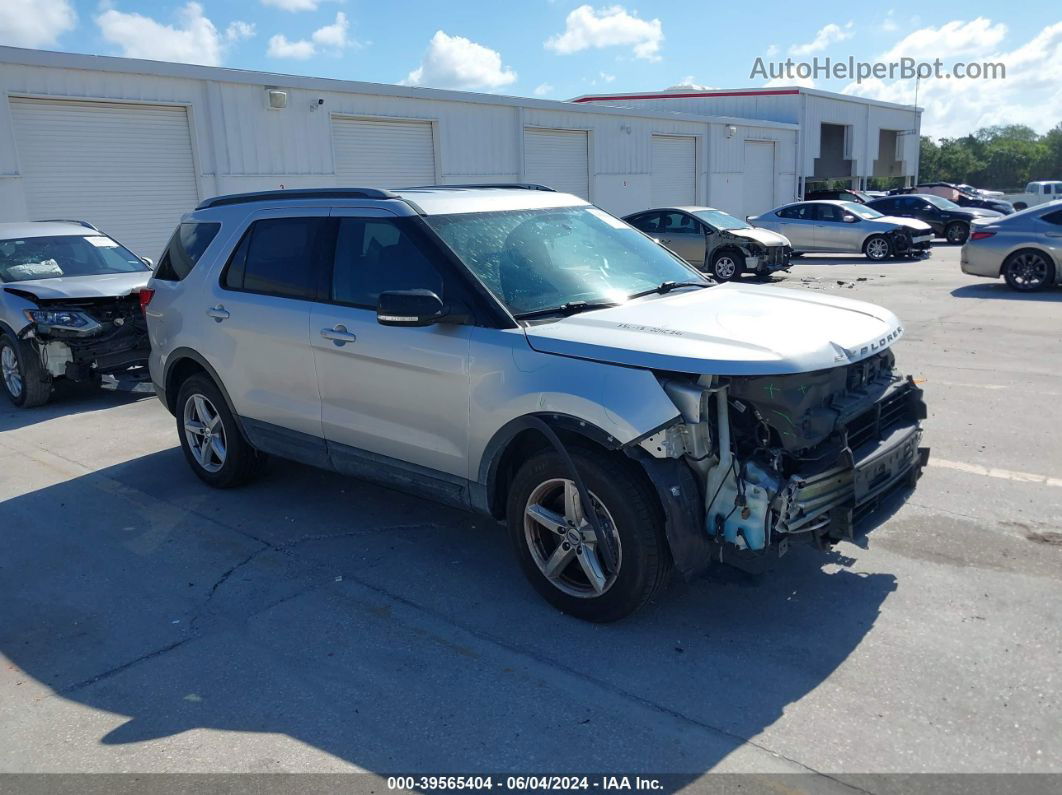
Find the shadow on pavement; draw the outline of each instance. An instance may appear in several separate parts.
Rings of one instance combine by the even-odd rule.
[[[771,575],[755,580],[721,573],[672,588],[624,623],[589,625],[556,613],[522,579],[502,529],[486,520],[324,472],[278,461],[263,480],[238,491],[209,491],[188,472],[178,449],[169,449],[0,502],[6,548],[0,565],[0,650],[23,671],[64,699],[127,718],[97,739],[106,746],[143,743],[137,754],[168,754],[155,740],[198,728],[284,734],[373,772],[668,771],[695,776],[711,769],[826,680],[862,641],[896,584],[892,575],[848,572],[842,557],[793,548]],[[222,755],[210,764],[219,769],[246,769],[252,762]],[[22,710],[57,709],[54,697]]]
[[[951,295],[958,298],[997,299],[1002,299],[1016,301],[1037,301],[1062,302],[1062,289],[1056,286],[1035,292],[1019,292],[1010,288],[1003,281],[996,282],[972,284],[959,287],[951,291]]]
[[[154,394],[109,391],[90,384],[71,383],[60,380],[55,385],[53,394],[49,402],[42,406],[26,409],[15,407],[5,395],[0,394],[0,432],[29,426],[54,419],[62,416],[102,410],[143,400],[157,400]]]

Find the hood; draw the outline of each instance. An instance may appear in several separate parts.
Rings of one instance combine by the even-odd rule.
[[[894,216],[883,216],[885,217],[872,219],[877,222],[885,222],[906,227],[919,232],[927,232],[932,231],[932,227],[927,223],[918,219]]]
[[[76,299],[125,296],[146,286],[153,272],[146,270],[141,272],[87,276],[74,276],[12,282],[4,285],[4,289],[16,293],[28,293],[41,300]]]
[[[1003,213],[990,209],[978,207],[964,207],[958,210],[949,210],[948,213],[955,215],[967,216],[971,218],[998,218],[1003,216]]]
[[[630,366],[689,373],[725,375],[762,375],[798,373],[830,368],[859,360],[885,349],[903,334],[897,317],[887,310],[865,302],[799,292],[789,289],[727,283],[719,286],[649,297],[617,307],[591,311],[524,329],[531,348],[543,352]]]
[[[790,245],[789,239],[778,233],[766,229],[747,227],[749,228],[732,229],[724,230],[725,232],[737,237],[754,241],[766,246]]]

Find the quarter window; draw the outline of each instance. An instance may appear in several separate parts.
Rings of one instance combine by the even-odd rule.
[[[181,281],[191,272],[206,249],[217,235],[221,225],[217,223],[200,223],[180,223],[161,258],[155,273],[155,278],[170,281]]]
[[[355,306],[376,307],[380,292],[398,290],[421,289],[431,290],[444,299],[444,280],[430,258],[430,249],[410,232],[403,223],[390,220],[345,218],[340,221],[336,244],[331,293],[331,301]]]
[[[297,217],[259,220],[253,223],[234,253],[223,278],[224,286],[231,289],[309,300],[316,297],[317,269],[316,264],[329,241],[326,232],[327,218]]]

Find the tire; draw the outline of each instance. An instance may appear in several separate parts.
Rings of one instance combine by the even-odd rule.
[[[865,256],[872,261],[882,261],[888,259],[893,255],[892,246],[888,238],[882,235],[873,235],[865,241],[863,249]]]
[[[216,488],[230,488],[242,485],[260,473],[266,457],[253,448],[244,438],[219,388],[207,375],[197,374],[185,380],[180,387],[175,408],[178,434],[185,458],[194,473],[207,484]]]
[[[51,395],[52,387],[51,378],[41,366],[40,358],[30,342],[18,339],[7,331],[0,334],[0,384],[9,400],[18,408],[30,408],[42,405],[48,401]]]
[[[945,237],[950,244],[955,245],[962,245],[969,236],[970,228],[967,223],[959,221],[955,221],[948,224],[945,230]]]
[[[1028,205],[1024,202],[1017,202],[1013,205],[1016,212],[1022,210],[1027,209]]]
[[[745,260],[741,253],[725,250],[716,253],[712,258],[710,273],[717,282],[727,282],[739,278],[744,270]]]
[[[1015,252],[1004,261],[1002,271],[1005,281],[1010,288],[1020,292],[1032,292],[1040,290],[1054,283],[1055,279],[1055,270],[1053,264],[1046,255],[1041,252],[1027,249]]]
[[[618,541],[618,568],[611,570],[598,550],[593,530],[583,518],[582,533],[576,534],[573,526],[563,524],[567,497],[574,502],[577,512],[580,502],[563,459],[554,450],[541,451],[522,465],[512,482],[507,501],[507,524],[514,550],[526,577],[542,597],[564,613],[592,622],[618,621],[639,608],[667,581],[671,566],[660,505],[650,485],[626,462],[587,450],[573,449],[569,451],[605,526],[612,528],[614,540]],[[549,561],[560,555],[561,567],[552,578],[545,573]],[[548,511],[546,522],[531,518],[528,511],[531,506]],[[592,570],[598,573],[596,589],[588,572]],[[550,514],[560,522],[549,526]]]

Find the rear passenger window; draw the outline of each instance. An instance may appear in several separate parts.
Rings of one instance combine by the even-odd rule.
[[[376,308],[380,292],[395,290],[429,289],[445,300],[443,278],[430,259],[430,249],[418,239],[414,238],[402,224],[391,220],[344,218],[340,223],[336,244],[331,295],[331,300],[338,303]]]
[[[245,234],[233,255],[223,277],[222,285],[229,289],[311,300],[316,298],[317,273],[321,255],[330,243],[330,236],[326,232],[327,218],[297,217],[292,218],[266,219],[254,222]]]
[[[180,223],[171,239],[159,262],[154,274],[155,278],[170,281],[181,281],[189,274],[220,229],[220,223]]]

